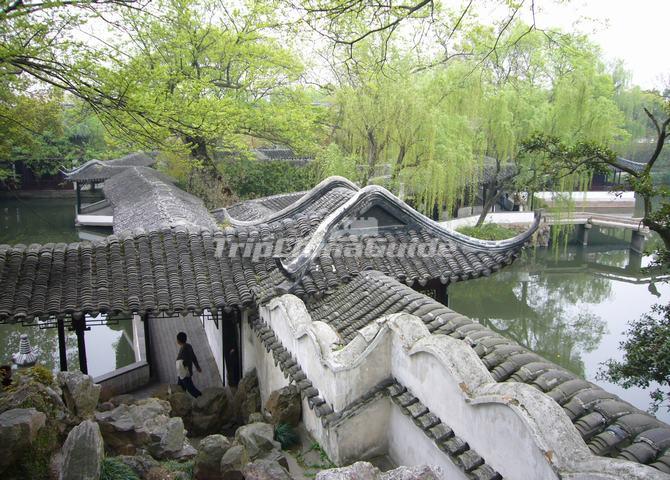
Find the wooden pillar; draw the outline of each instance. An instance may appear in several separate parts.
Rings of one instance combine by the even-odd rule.
[[[85,374],[88,374],[86,350],[85,339],[86,323],[84,314],[79,313],[77,314],[73,314],[72,318],[72,322],[77,338],[78,352],[80,371]]]
[[[67,371],[67,351],[66,346],[65,331],[64,320],[61,316],[57,319],[58,341],[59,345],[59,349],[60,371]]]
[[[143,313],[141,317],[144,329],[145,351],[146,361],[149,366],[149,374],[150,378],[153,378],[154,372],[152,365],[151,343],[150,336],[150,322],[148,313]]]
[[[435,285],[435,300],[447,307],[449,302],[448,297],[448,293],[447,286],[442,284],[441,282],[437,281]]]
[[[81,186],[79,182],[75,182],[76,188],[76,213],[79,214],[81,210]]]
[[[227,381],[228,386],[236,386],[241,378],[240,367],[239,345],[238,326],[240,315],[239,309],[234,309],[230,312],[221,311],[221,319],[224,361]]]

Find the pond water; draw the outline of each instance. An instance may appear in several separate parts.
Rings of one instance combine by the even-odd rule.
[[[450,308],[472,318],[586,379],[599,385],[645,411],[650,406],[649,389],[632,388],[627,390],[596,378],[602,363],[610,359],[620,360],[623,355],[618,343],[624,339],[628,322],[650,311],[652,305],[668,301],[670,297],[670,285],[659,281],[650,283],[649,276],[640,272],[640,266],[648,265],[651,258],[630,253],[623,234],[617,233],[618,238],[601,235],[593,235],[594,242],[588,247],[572,246],[557,251],[550,248],[527,249],[514,264],[491,276],[452,285],[449,289]],[[670,415],[663,407],[656,414],[659,419],[670,422]]]
[[[81,231],[74,227],[74,199],[33,199],[27,200],[11,199],[0,199],[0,244],[64,242],[79,242]],[[132,322],[128,320],[119,320],[117,324],[93,326],[85,334],[89,374],[95,377],[135,362],[132,346]],[[0,364],[11,364],[11,355],[18,351],[20,334],[24,333],[28,334],[32,345],[40,350],[38,361],[54,371],[59,369],[58,340],[57,331],[53,328],[44,329],[9,324],[0,326]],[[68,369],[73,370],[78,369],[77,342],[74,332],[67,332]],[[111,231],[96,230],[87,232],[102,235],[111,233]]]

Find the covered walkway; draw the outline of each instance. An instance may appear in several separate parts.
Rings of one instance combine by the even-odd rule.
[[[194,384],[201,390],[208,387],[222,386],[221,376],[209,345],[201,319],[197,316],[189,314],[185,316],[177,315],[166,317],[149,317],[149,331],[151,355],[152,374],[159,383],[168,383],[173,384],[177,382],[175,365],[178,349],[176,342],[176,334],[181,331],[187,334],[188,342],[192,345],[202,370],[200,374],[194,369],[193,378]],[[207,318],[205,321],[214,321]]]

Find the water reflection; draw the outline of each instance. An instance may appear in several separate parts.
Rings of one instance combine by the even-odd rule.
[[[649,405],[648,394],[640,389],[623,390],[619,387],[594,379],[600,363],[610,358],[622,358],[617,344],[623,337],[627,322],[650,310],[651,305],[670,297],[670,289],[666,283],[651,283],[649,275],[640,271],[640,267],[649,263],[649,258],[629,253],[626,244],[620,241],[614,245],[606,243],[590,247],[569,247],[562,251],[541,248],[526,251],[513,265],[490,277],[452,285],[449,290],[450,307],[478,321],[582,377],[599,384],[646,411]],[[668,421],[670,415],[662,411],[658,416]]]

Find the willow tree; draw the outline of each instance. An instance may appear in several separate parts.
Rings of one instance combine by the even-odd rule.
[[[506,48],[502,48],[482,66],[485,96],[484,108],[481,113],[486,140],[486,152],[493,165],[489,167],[486,199],[478,224],[483,223],[486,215],[504,191],[530,190],[541,187],[572,191],[590,180],[589,176],[549,178],[532,156],[521,148],[524,141],[536,132],[541,131],[559,138],[598,142],[613,145],[626,136],[623,126],[623,116],[614,99],[614,84],[601,59],[599,50],[585,36],[565,34],[558,31],[544,32],[529,31],[522,23],[509,30],[510,38],[505,42]],[[484,38],[480,40],[485,45],[492,40]]]

